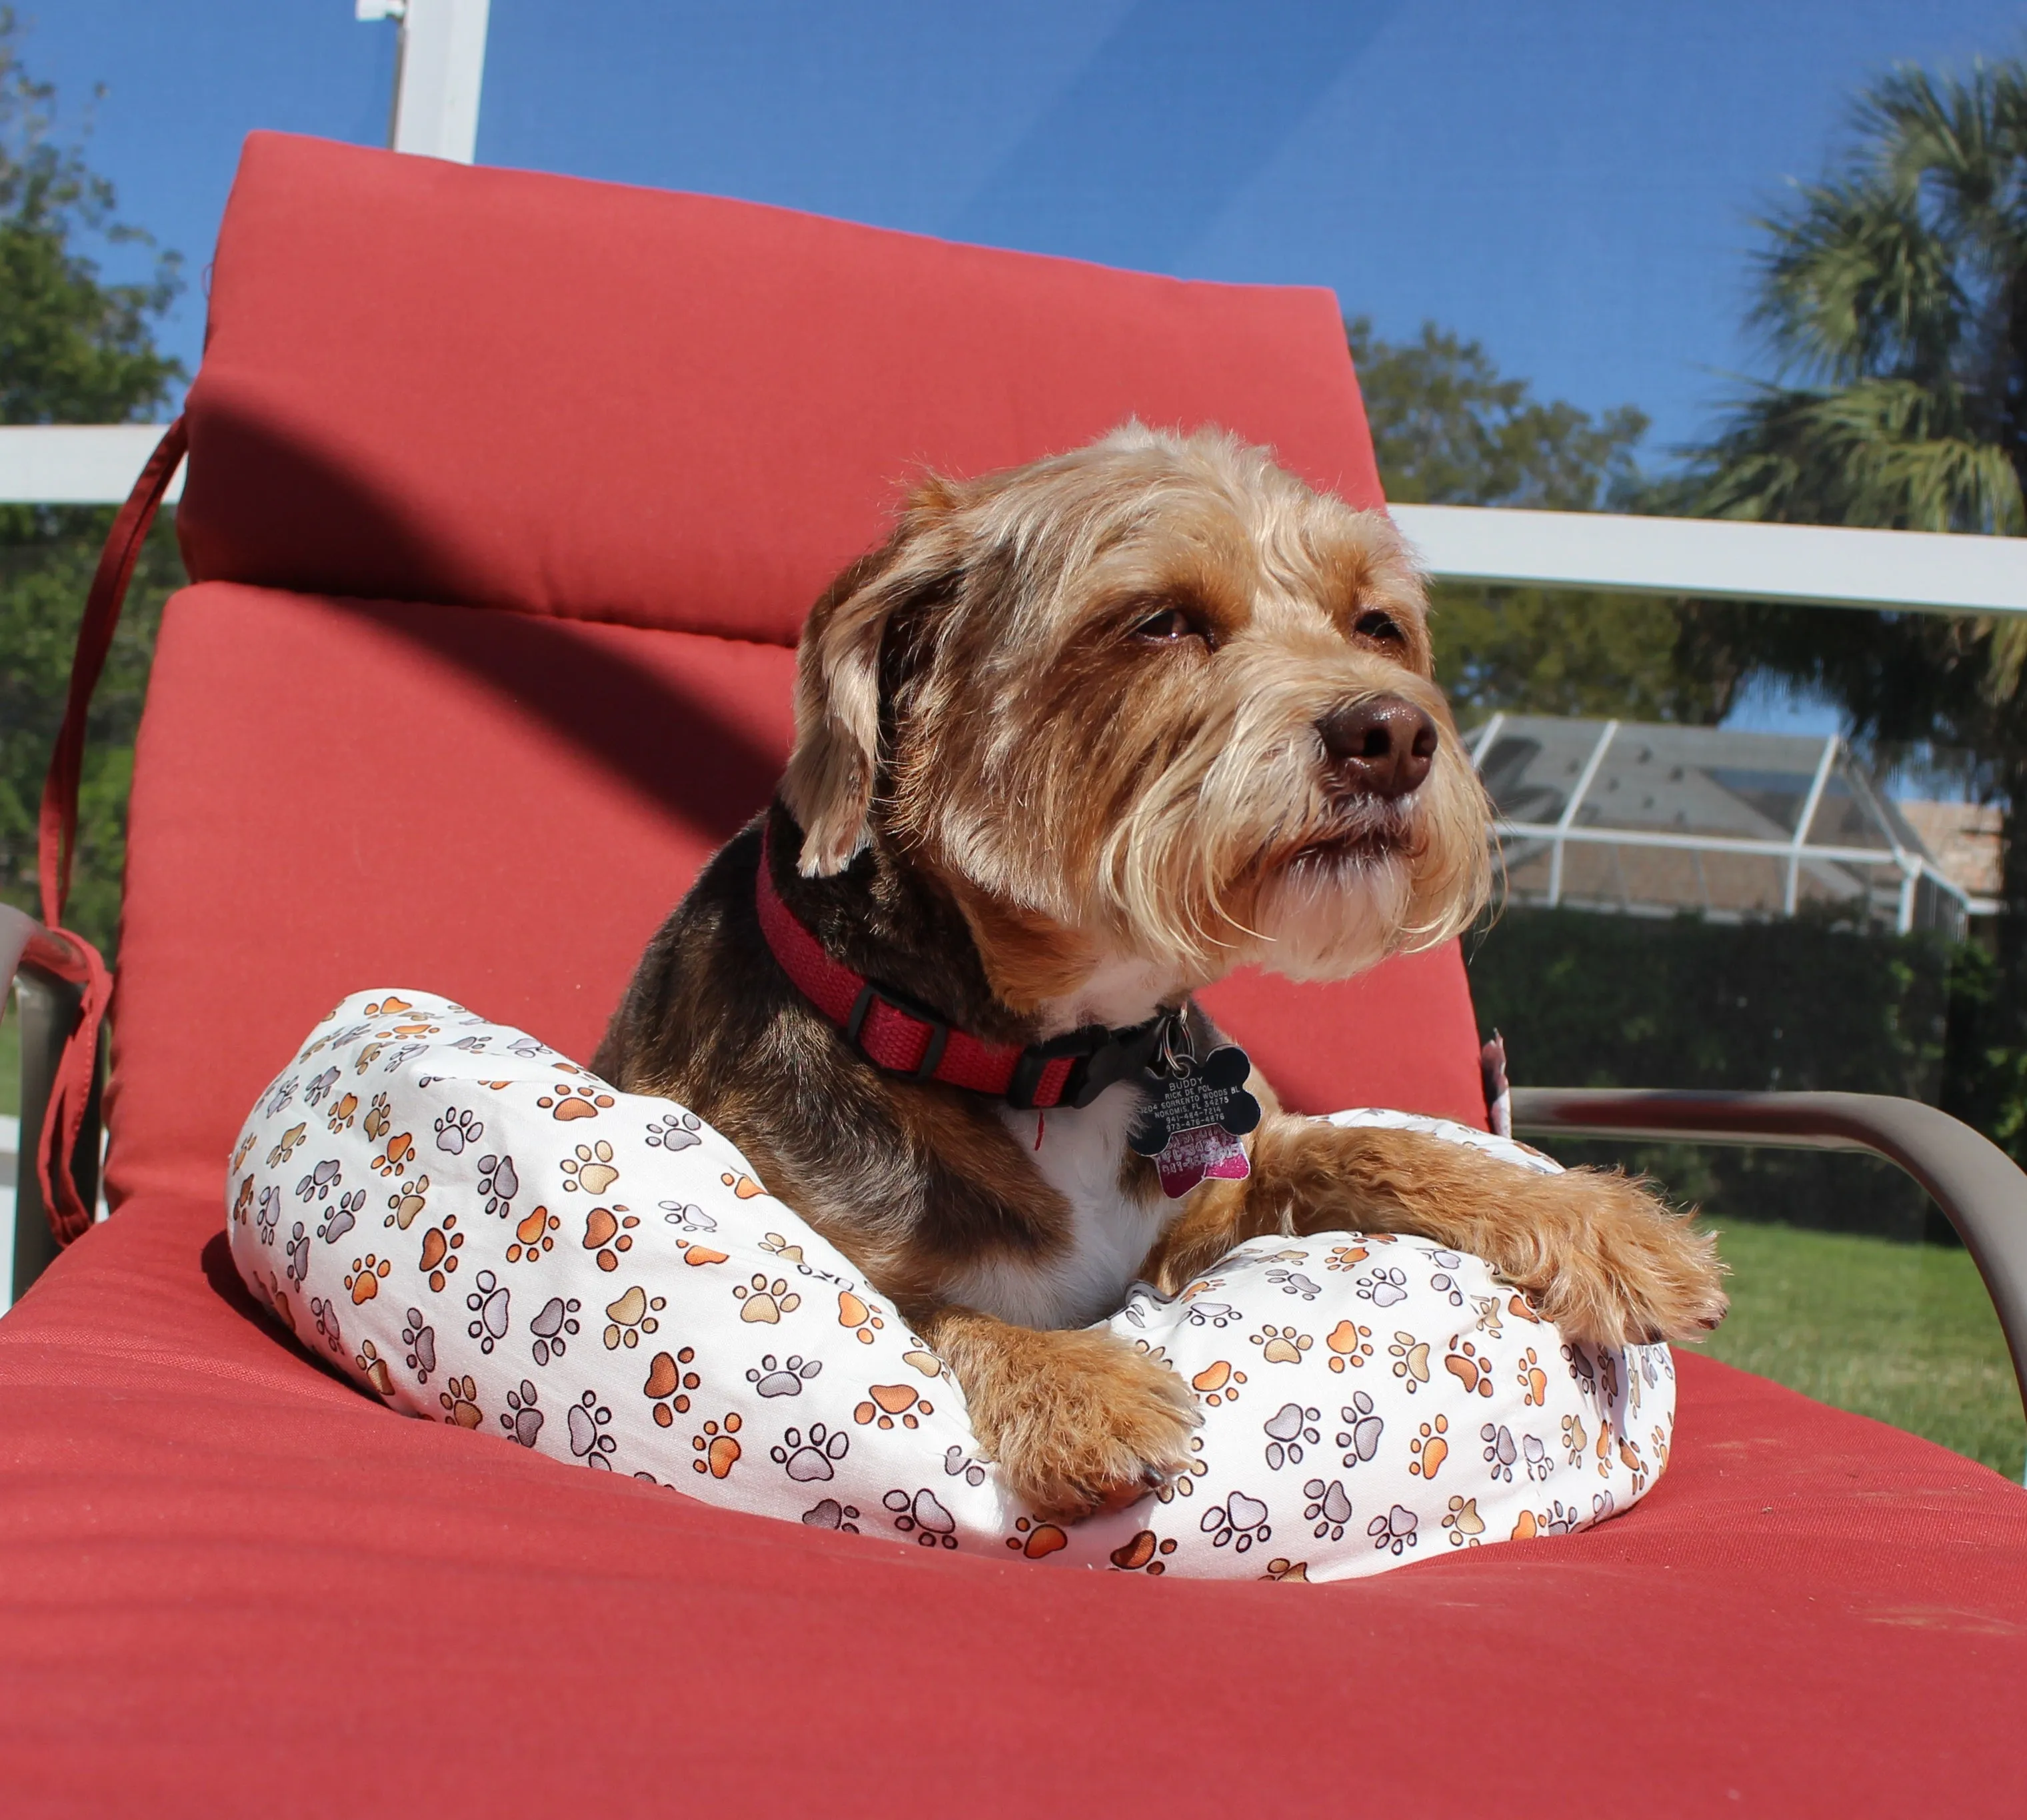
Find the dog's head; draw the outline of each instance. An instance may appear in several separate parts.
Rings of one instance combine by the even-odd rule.
[[[840,871],[874,835],[945,880],[969,916],[996,987],[1015,1005],[1055,997],[1105,962],[1141,963],[1168,988],[1200,985],[1252,962],[1296,977],[1338,977],[1457,933],[1482,907],[1488,886],[1486,802],[1432,674],[1422,578],[1390,522],[1311,490],[1257,449],[1209,432],[1182,439],[1131,425],[1081,450],[969,482],[932,480],[914,493],[888,544],[841,574],[810,615],[799,647],[796,741],[782,796],[806,835],[800,866],[811,877]]]

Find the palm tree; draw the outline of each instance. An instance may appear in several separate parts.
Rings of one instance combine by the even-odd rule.
[[[1711,516],[2014,536],[2027,528],[2027,62],[1977,63],[1962,79],[1902,66],[1860,94],[1854,112],[1855,141],[1836,168],[1763,223],[1754,319],[1774,356],[1776,376],[1734,405],[1672,504]],[[1789,610],[1704,603],[1691,608],[1686,632],[1708,663],[1809,684],[1840,702],[1860,741],[1951,754],[1970,783],[2004,808],[2007,829],[1997,999],[1980,1042],[2027,1062],[2027,690],[2021,687],[2027,622]]]

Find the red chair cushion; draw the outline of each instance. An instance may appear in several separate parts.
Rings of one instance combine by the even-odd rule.
[[[2027,1682],[2027,1495],[1984,1469],[1913,1438],[1685,1354],[1674,1458],[1646,1501],[1589,1534],[1473,1550],[1336,1586],[1186,1582],[1073,1572],[1011,1556],[1002,1566],[711,1509],[673,1493],[536,1458],[497,1436],[399,1418],[309,1364],[259,1323],[231,1272],[216,1198],[149,1194],[72,1249],[0,1327],[0,1784],[9,1813],[234,1813],[567,1814],[671,1811],[761,1814],[1502,1813],[2015,1814],[2018,1689]]]
[[[227,213],[212,279],[205,359],[188,401],[191,466],[179,527],[192,576],[317,593],[472,604],[793,643],[807,609],[843,564],[877,541],[903,484],[925,465],[974,474],[1083,443],[1133,414],[1159,425],[1216,423],[1276,447],[1293,470],[1364,506],[1381,494],[1335,300],[1327,290],[1198,284],[934,241],[741,203],[438,162],[264,133],[250,138]]]

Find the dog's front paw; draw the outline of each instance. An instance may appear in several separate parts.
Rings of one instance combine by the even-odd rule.
[[[973,1404],[972,1416],[981,1445],[999,1465],[1009,1490],[1039,1515],[1069,1522],[1132,1504],[1183,1471],[1190,1461],[1189,1439],[1200,1420],[1188,1390],[1173,1371],[1109,1334],[1051,1331],[1024,1335],[1017,1369],[1007,1374],[1006,1394]]]
[[[1713,1235],[1697,1230],[1687,1216],[1673,1212],[1637,1182],[1615,1172],[1578,1168],[1541,1180],[1560,1204],[1565,1217],[1536,1224],[1528,1254],[1503,1271],[1572,1340],[1613,1349],[1628,1344],[1695,1338],[1719,1324],[1729,1309]]]

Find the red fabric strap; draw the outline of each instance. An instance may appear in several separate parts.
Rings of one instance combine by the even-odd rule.
[[[783,903],[771,880],[769,847],[764,838],[755,889],[759,920],[770,949],[796,988],[878,1068],[991,1095],[1006,1095],[1026,1051],[1014,1047],[986,1043],[932,1018],[918,1017],[897,1004],[862,976],[833,959]],[[1076,1056],[1049,1057],[1039,1071],[1031,1104],[1043,1109],[1058,1105]]]
[[[48,970],[84,988],[79,1024],[66,1043],[54,1081],[38,1146],[37,1172],[52,1231],[66,1246],[90,1227],[93,1213],[77,1191],[68,1164],[76,1147],[95,1075],[98,1035],[110,995],[111,976],[94,944],[61,927],[76,851],[79,793],[89,706],[117,626],[131,578],[152,523],[187,444],[184,421],[180,416],[169,426],[116,517],[97,567],[78,633],[65,714],[46,780],[39,818],[39,872],[43,931],[31,943],[27,957]]]

